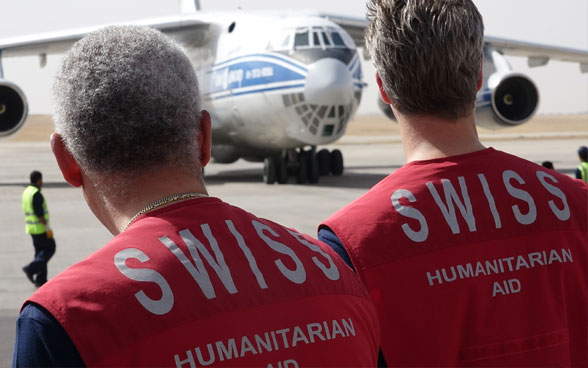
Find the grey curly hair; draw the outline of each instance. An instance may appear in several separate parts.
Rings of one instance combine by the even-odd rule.
[[[109,175],[151,170],[171,162],[177,165],[194,166],[194,158],[198,157],[195,137],[199,129],[200,113],[200,98],[197,78],[193,67],[181,47],[160,32],[146,27],[130,26],[113,26],[91,33],[79,41],[70,49],[58,70],[53,88],[55,110],[54,119],[56,132],[61,134],[67,147],[81,167],[90,172]]]
[[[455,120],[472,112],[476,98],[478,77],[483,56],[484,28],[482,17],[471,0],[371,0],[368,4],[368,16],[369,24],[365,36],[367,46],[383,84],[383,89],[395,108],[403,114],[410,115],[429,114]]]

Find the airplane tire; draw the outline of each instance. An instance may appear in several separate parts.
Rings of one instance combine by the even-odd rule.
[[[329,175],[330,169],[330,158],[329,151],[326,149],[322,149],[317,152],[317,157],[319,169],[319,173],[322,177],[323,176]]]
[[[334,149],[330,154],[330,170],[333,175],[338,176],[342,174],[344,169],[343,158],[342,154],[340,150]]]
[[[317,154],[312,154],[314,153],[309,152],[307,157],[308,171],[307,175],[308,175],[307,179],[310,184],[315,184],[319,182],[319,163]]]
[[[304,153],[303,153],[299,155],[299,165],[297,170],[296,181],[297,184],[305,184],[307,181],[307,172],[308,174],[307,165],[307,161],[305,157]]]
[[[268,157],[264,159],[263,177],[263,181],[267,184],[272,184],[276,181],[277,171],[277,166],[276,159],[273,157]]]
[[[287,161],[285,158],[281,158],[278,162],[277,167],[277,182],[280,184],[286,184],[288,181],[288,172]]]

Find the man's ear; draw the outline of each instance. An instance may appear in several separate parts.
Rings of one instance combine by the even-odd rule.
[[[209,112],[205,110],[201,111],[200,125],[198,135],[198,145],[200,156],[200,162],[203,169],[208,163],[210,159],[211,155],[211,118]]]
[[[378,86],[380,95],[383,101],[388,104],[391,105],[391,102],[386,93],[383,87],[383,84],[381,78],[380,78],[378,73],[376,71],[376,79]]]
[[[64,179],[70,184],[75,187],[80,187],[82,184],[82,173],[80,167],[67,148],[60,134],[56,133],[51,134],[50,142],[51,148]]]

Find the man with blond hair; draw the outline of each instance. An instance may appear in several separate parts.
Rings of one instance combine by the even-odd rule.
[[[375,186],[363,196],[337,212],[320,226],[319,237],[338,251],[360,275],[376,305],[382,331],[382,351],[389,366],[588,366],[588,232],[588,187],[581,182],[517,157],[484,146],[477,137],[475,110],[476,93],[482,86],[484,31],[482,17],[471,0],[373,0],[368,4],[370,21],[366,34],[366,42],[376,68],[381,97],[392,109],[397,118],[407,163]]]

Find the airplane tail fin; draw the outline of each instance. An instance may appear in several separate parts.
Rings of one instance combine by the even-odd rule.
[[[193,13],[197,11],[201,10],[200,1],[201,0],[179,0],[180,9],[183,14],[189,13]]]

